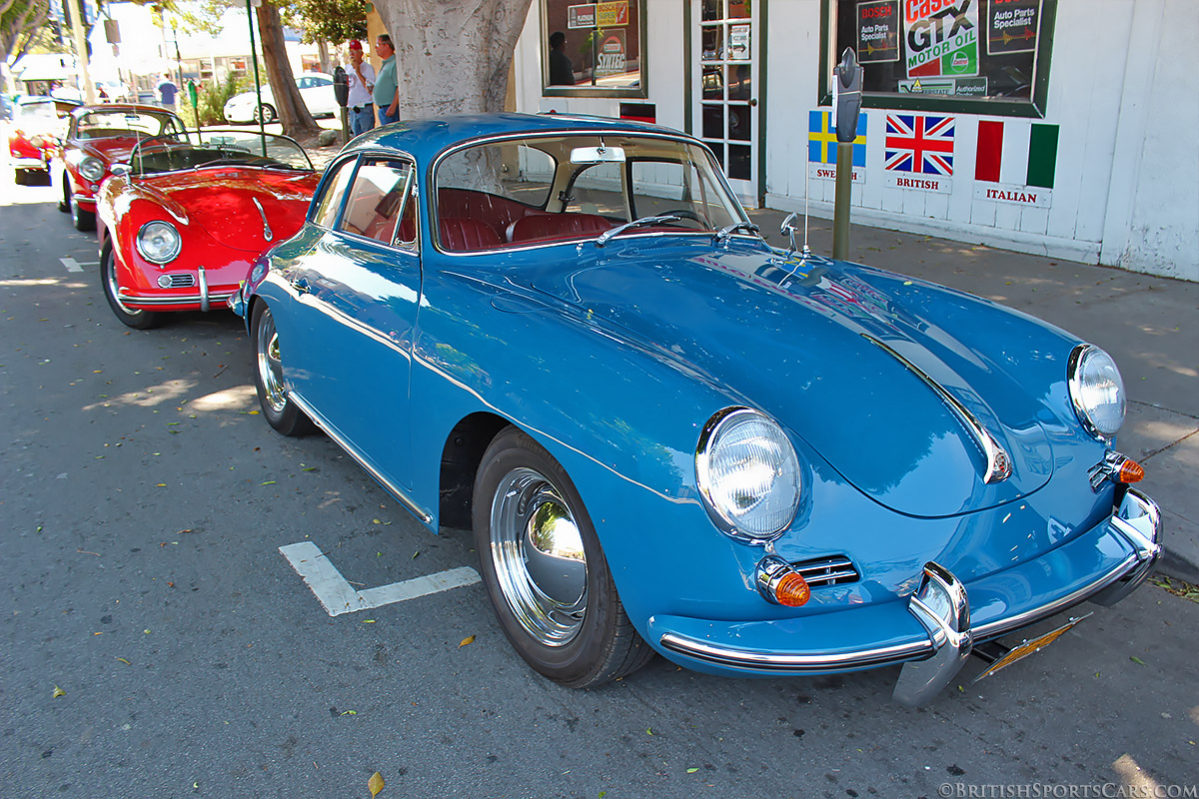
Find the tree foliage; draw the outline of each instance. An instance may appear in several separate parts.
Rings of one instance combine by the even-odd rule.
[[[301,31],[303,41],[310,43],[323,42],[336,46],[352,39],[364,39],[367,35],[366,17],[372,5],[368,0],[295,0],[281,10],[282,19],[287,26]]]
[[[9,63],[13,62],[23,54],[41,31],[49,15],[49,0],[0,0],[0,62]]]

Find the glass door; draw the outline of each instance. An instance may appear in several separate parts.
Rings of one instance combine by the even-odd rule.
[[[758,171],[759,119],[758,109],[759,41],[758,21],[760,0],[692,0],[693,44],[693,132],[713,150],[735,192],[747,207],[757,206],[759,179]]]

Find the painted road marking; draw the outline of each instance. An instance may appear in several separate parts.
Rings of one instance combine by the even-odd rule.
[[[79,262],[70,256],[66,256],[59,259],[68,272],[82,272],[84,266],[97,266],[99,262]]]
[[[473,568],[461,567],[360,591],[353,588],[315,543],[307,541],[279,547],[279,551],[301,577],[328,613],[332,616],[374,608],[478,583],[481,578]]]

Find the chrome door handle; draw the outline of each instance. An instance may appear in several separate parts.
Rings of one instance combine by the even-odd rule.
[[[306,277],[299,277],[292,281],[291,280],[291,285],[298,294],[310,293],[311,289],[309,282]]]

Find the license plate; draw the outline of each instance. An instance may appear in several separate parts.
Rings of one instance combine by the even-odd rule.
[[[1089,613],[1084,616],[1070,619],[1066,624],[1049,632],[1030,640],[1026,640],[1010,650],[1007,654],[994,662],[973,681],[977,682],[1039,651],[1052,643],[1069,630],[1091,615]]]

